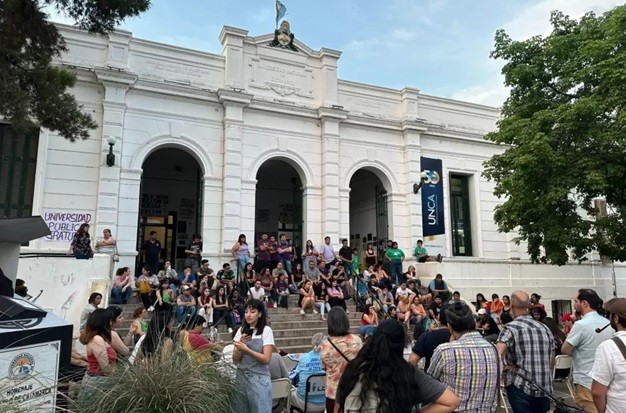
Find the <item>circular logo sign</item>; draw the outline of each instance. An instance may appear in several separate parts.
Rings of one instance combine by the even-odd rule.
[[[35,361],[33,356],[28,353],[23,353],[18,355],[12,360],[10,364],[8,373],[10,378],[17,380],[22,380],[28,377],[33,373],[35,365]]]

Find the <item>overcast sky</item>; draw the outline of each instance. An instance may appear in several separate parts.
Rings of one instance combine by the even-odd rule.
[[[550,11],[557,9],[577,18],[590,10],[600,14],[624,2],[614,0],[324,0],[283,0],[292,31],[298,39],[315,50],[326,47],[343,51],[338,68],[340,78],[394,88],[410,86],[429,94],[496,106],[500,106],[508,94],[499,75],[502,64],[489,58],[495,31],[502,27],[515,39],[524,39],[536,34],[548,34],[550,30],[549,19]],[[135,37],[216,53],[222,51],[217,37],[223,25],[247,29],[251,37],[271,33],[275,27],[275,0],[152,0],[152,7],[140,16],[124,23],[122,28],[131,31]],[[67,19],[51,11],[51,20],[69,23]]]

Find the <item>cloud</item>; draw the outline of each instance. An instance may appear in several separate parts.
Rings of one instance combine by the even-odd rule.
[[[558,10],[571,17],[577,19],[581,17],[586,13],[592,11],[597,14],[601,14],[623,3],[617,0],[542,0],[516,14],[515,18],[505,23],[502,28],[515,40],[525,40],[535,35],[545,36],[551,34],[550,13],[554,10]],[[504,78],[500,73],[503,63],[490,61],[496,63],[486,65],[485,72],[486,81],[463,89],[451,94],[452,98],[476,103],[499,107],[503,104],[510,92],[504,85]]]

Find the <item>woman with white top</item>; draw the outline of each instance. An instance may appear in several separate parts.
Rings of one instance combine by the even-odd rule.
[[[233,361],[237,366],[236,387],[242,390],[235,401],[233,412],[266,413],[272,413],[272,389],[270,372],[268,366],[270,362],[274,344],[274,336],[272,330],[267,324],[267,317],[264,310],[264,304],[260,300],[252,299],[246,304],[245,317],[241,328],[237,332],[233,340],[234,348]]]
[[[112,236],[110,229],[103,229],[103,238],[98,238],[96,241],[96,252],[101,253],[111,254],[111,255],[115,254],[117,249],[116,246],[117,242]]]

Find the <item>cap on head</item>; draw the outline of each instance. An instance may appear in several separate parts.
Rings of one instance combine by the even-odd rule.
[[[604,303],[604,309],[609,313],[616,315],[620,317],[626,317],[626,298],[613,298]]]
[[[563,314],[560,318],[561,322],[568,321],[574,321],[574,320],[571,313],[565,313],[567,314]]]
[[[487,313],[485,309],[483,308],[482,308],[478,310],[477,313],[479,315],[485,315]]]

